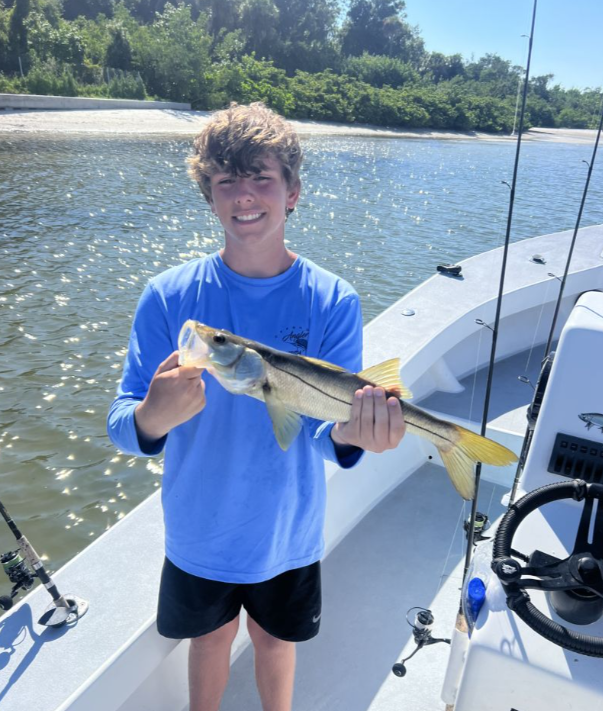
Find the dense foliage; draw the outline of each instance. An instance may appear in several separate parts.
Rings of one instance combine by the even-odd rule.
[[[0,92],[138,98],[152,97],[187,102],[200,110],[226,106],[230,101],[247,102],[260,99],[288,117],[330,121],[368,123],[386,126],[509,132],[514,128],[518,94],[524,70],[496,55],[487,55],[476,61],[466,61],[460,56],[426,51],[418,29],[407,24],[404,0],[183,0],[91,0],[0,0]],[[593,127],[601,100],[599,91],[567,89],[553,83],[552,74],[530,79],[527,123],[540,126]]]

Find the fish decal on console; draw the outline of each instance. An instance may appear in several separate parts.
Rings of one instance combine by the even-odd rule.
[[[594,426],[599,427],[603,434],[603,413],[583,413],[578,415],[579,419],[585,423],[587,430],[589,430]]]

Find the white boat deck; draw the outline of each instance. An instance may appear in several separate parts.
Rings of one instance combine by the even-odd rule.
[[[539,375],[545,346],[540,345],[496,362],[494,367],[488,420],[490,428],[504,430],[523,437],[527,426],[526,409],[532,400],[534,391],[530,385],[519,380],[518,376],[527,377],[535,388]],[[436,392],[422,399],[418,404],[426,409],[472,422],[479,427],[481,423],[487,381],[488,367],[483,367],[473,375],[467,376],[459,381],[464,389],[459,393]]]
[[[403,656],[403,649],[413,650],[412,632],[405,620],[407,609],[416,606],[429,607],[435,613],[434,637],[448,637],[453,629],[459,600],[466,541],[461,521],[469,515],[469,505],[463,503],[451,486],[443,468],[427,463],[413,474],[365,517],[361,522],[326,559],[323,565],[323,611],[320,635],[313,640],[299,645],[295,696],[293,707],[295,711],[434,711],[446,708],[440,698],[449,646],[443,643],[426,647],[408,662],[406,678],[401,679],[393,675],[390,667]],[[262,711],[254,680],[252,648],[248,647],[234,663],[221,711]],[[495,519],[503,510],[499,502],[506,489],[483,481],[478,509]]]

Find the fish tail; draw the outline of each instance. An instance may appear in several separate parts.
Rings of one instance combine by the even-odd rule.
[[[512,451],[500,444],[460,426],[450,423],[454,429],[456,442],[452,447],[438,447],[441,457],[456,491],[465,499],[470,501],[475,495],[475,481],[474,466],[476,462],[480,462],[496,466],[505,466],[517,461],[517,456]]]

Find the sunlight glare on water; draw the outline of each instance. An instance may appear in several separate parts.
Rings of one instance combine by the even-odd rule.
[[[166,268],[211,253],[222,245],[221,229],[185,170],[190,141],[151,137],[53,137],[14,134],[0,137],[0,314],[0,483],[3,502],[54,571],[160,486],[161,460],[138,459],[118,453],[105,435],[105,417],[119,379],[134,308],[148,279]],[[302,198],[287,227],[288,246],[349,280],[361,295],[365,323],[436,271],[436,265],[460,260],[503,243],[510,190],[501,181],[511,179],[515,145],[509,142],[336,138],[306,138]],[[512,239],[573,228],[586,172],[582,159],[590,160],[591,147],[579,145],[525,143],[523,150]],[[603,223],[603,188],[600,170],[595,170],[582,224]],[[6,527],[0,529],[0,550],[7,550],[14,544]]]

